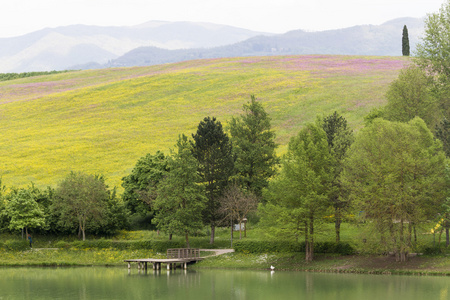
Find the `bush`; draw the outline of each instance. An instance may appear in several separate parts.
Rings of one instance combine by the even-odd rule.
[[[25,240],[7,240],[4,244],[4,246],[6,250],[15,251],[20,251],[29,250],[30,248],[29,243]]]
[[[288,241],[271,241],[249,240],[238,240],[234,242],[233,248],[237,252],[259,253],[282,252],[304,252],[305,248],[304,244],[298,242]]]
[[[305,252],[305,242],[281,241],[266,241],[244,240],[239,240],[234,243],[234,250],[237,252],[260,253],[287,252]],[[355,253],[355,249],[351,245],[346,243],[322,242],[318,242],[314,244],[314,253],[334,253],[344,255],[350,255]]]
[[[63,241],[59,241],[55,243],[55,247],[58,248],[63,249],[67,249],[71,247],[71,244],[69,242]]]

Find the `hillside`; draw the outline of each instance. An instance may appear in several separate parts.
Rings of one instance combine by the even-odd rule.
[[[216,116],[225,126],[230,117],[241,113],[243,104],[250,99],[250,94],[256,95],[272,118],[273,127],[277,135],[277,142],[281,144],[279,152],[283,152],[290,137],[296,134],[305,122],[313,121],[317,114],[329,114],[336,110],[347,118],[351,127],[357,129],[370,109],[384,104],[384,94],[388,86],[409,59],[400,57],[318,56],[280,56],[202,60],[157,66],[80,71],[0,82],[0,175],[7,186],[22,186],[33,182],[39,186],[54,185],[72,170],[105,175],[110,185],[119,187],[123,176],[127,175],[140,157],[158,150],[168,153],[175,143],[178,135],[184,133],[190,136],[204,116]]]
[[[246,56],[289,55],[320,54],[397,56],[401,55],[401,43],[403,26],[407,24],[411,49],[413,54],[424,27],[423,20],[418,18],[399,18],[380,25],[361,25],[342,29],[312,32],[301,30],[295,30],[283,34],[267,36],[256,36],[234,44],[212,48],[182,49],[172,50],[155,47],[139,47],[109,62],[105,66],[113,67],[134,66],[144,66],[165,63],[170,63],[196,59]],[[86,68],[92,67],[86,64]]]

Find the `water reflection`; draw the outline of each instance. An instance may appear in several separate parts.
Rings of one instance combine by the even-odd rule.
[[[339,274],[326,274],[301,272],[220,270],[195,270],[191,269],[161,270],[142,270],[121,268],[0,268],[0,299],[145,299],[279,299],[343,299],[347,300],[358,299],[372,300],[407,299],[448,299],[449,280],[444,277],[427,277]]]

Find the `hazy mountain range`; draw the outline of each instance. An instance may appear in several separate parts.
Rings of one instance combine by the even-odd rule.
[[[396,56],[401,55],[401,42],[403,25],[408,25],[410,44],[413,52],[423,30],[423,19],[413,18],[400,18],[378,25],[361,25],[343,29],[312,32],[296,30],[281,34],[262,33],[229,26],[207,23],[154,21],[131,27],[108,27],[77,25],[45,29],[17,37],[0,39],[0,72],[17,72],[116,67],[121,66],[139,66],[183,61],[191,59],[265,55],[313,54],[376,55]]]

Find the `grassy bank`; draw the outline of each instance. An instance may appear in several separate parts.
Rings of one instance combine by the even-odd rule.
[[[84,243],[79,241],[76,236],[56,237],[35,235],[33,249],[29,249],[26,242],[17,234],[0,234],[0,244],[0,266],[109,266],[126,267],[125,259],[142,258],[165,258],[165,250],[156,251],[147,245],[160,245],[160,247],[183,247],[183,237],[174,237],[171,245],[167,245],[168,237],[163,234],[158,235],[155,231],[123,231],[112,237],[102,238],[89,237],[88,241]],[[314,262],[305,262],[305,255],[301,252],[252,253],[248,251],[212,256],[192,266],[194,268],[250,269],[261,270],[268,270],[272,264],[276,270],[355,273],[388,274],[441,275],[450,275],[450,257],[444,254],[436,255],[419,255],[411,257],[407,262],[396,262],[394,256],[388,255],[376,255],[367,250],[363,251],[367,244],[360,242],[361,237],[367,237],[365,232],[358,225],[345,223],[342,228],[342,235],[346,241],[350,241],[357,251],[358,255],[345,255],[316,253]],[[216,242],[213,246],[209,245],[207,232],[201,233],[197,236],[190,239],[191,246],[197,248],[230,248],[229,229],[220,227],[217,231]],[[334,237],[331,229],[334,224],[323,224],[323,230],[317,237],[319,243],[332,241]],[[246,240],[255,241],[264,237],[263,229],[249,227]],[[420,233],[420,244],[424,246],[433,245],[433,235],[426,234],[426,227]],[[19,251],[6,249],[10,243],[24,243],[26,249]],[[239,232],[235,232],[235,244],[238,244]],[[441,249],[445,248],[441,243]],[[208,253],[202,253],[205,257]]]
[[[302,271],[325,272],[352,273],[383,274],[428,275],[441,275],[450,276],[450,256],[418,256],[412,257],[406,262],[396,262],[394,256],[362,255],[341,256],[329,254],[317,254],[313,262],[305,262],[303,253],[267,253],[261,254],[239,253],[231,253],[218,256],[212,256],[190,267],[200,269],[204,268],[237,269],[270,270],[270,266],[274,266],[276,271]],[[126,267],[125,259],[138,258],[165,258],[165,253],[157,253],[151,250],[134,250],[100,249],[36,249],[24,251],[0,251],[0,266],[109,266]]]

